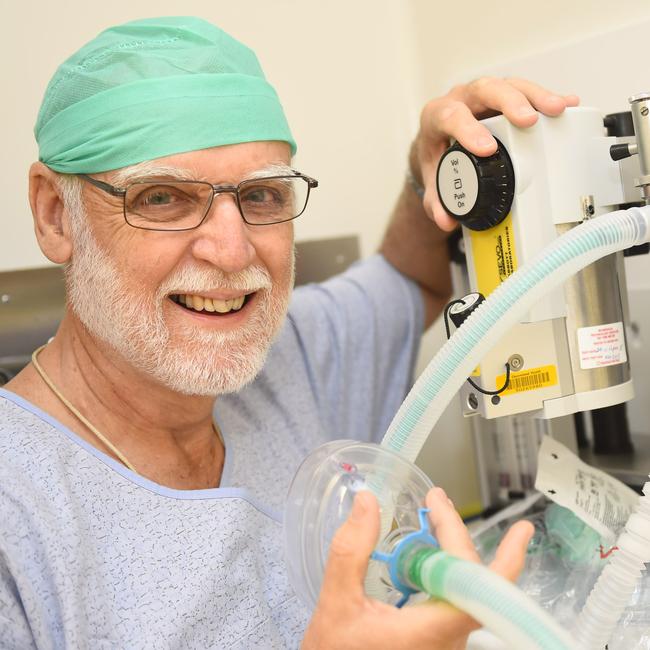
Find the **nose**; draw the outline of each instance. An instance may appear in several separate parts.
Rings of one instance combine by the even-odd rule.
[[[215,193],[210,209],[203,222],[195,232],[196,236],[193,242],[192,251],[195,258],[209,263],[219,268],[225,272],[235,272],[240,271],[250,266],[256,255],[256,251],[250,240],[248,229],[239,211],[234,194],[228,193]]]

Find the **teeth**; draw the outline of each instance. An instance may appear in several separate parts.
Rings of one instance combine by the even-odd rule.
[[[178,294],[176,297],[179,303],[200,312],[201,311],[222,313],[227,313],[233,310],[240,310],[245,300],[245,296],[226,300],[214,299],[206,298],[202,296],[190,294]]]
[[[219,313],[226,313],[230,311],[230,307],[228,305],[228,301],[213,299],[213,303],[215,308],[215,311]]]

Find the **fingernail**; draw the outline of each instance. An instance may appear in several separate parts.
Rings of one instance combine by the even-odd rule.
[[[350,515],[350,519],[353,521],[358,521],[362,520],[365,514],[367,509],[365,501],[365,495],[358,493],[355,497]]]
[[[531,107],[529,106],[523,106],[519,108],[517,112],[520,117],[528,117],[533,115],[537,112]]]
[[[485,148],[494,144],[494,139],[490,137],[486,136],[479,136],[476,140],[476,145],[481,148]]]

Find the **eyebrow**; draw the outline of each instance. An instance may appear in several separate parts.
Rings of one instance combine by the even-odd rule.
[[[295,170],[285,163],[273,163],[262,168],[249,173],[245,176],[243,180],[255,179],[273,176],[282,176],[293,175],[295,174]]]
[[[118,186],[124,186],[137,181],[155,178],[162,178],[170,180],[197,180],[195,173],[188,169],[170,166],[161,165],[148,161],[141,163],[117,171],[111,182]],[[245,175],[242,180],[249,180],[275,176],[295,175],[295,171],[285,163],[272,163],[262,168],[254,170]]]
[[[112,182],[118,186],[124,186],[130,183],[150,178],[164,178],[172,180],[195,180],[194,175],[190,170],[183,168],[161,165],[148,161],[125,168],[116,172]]]

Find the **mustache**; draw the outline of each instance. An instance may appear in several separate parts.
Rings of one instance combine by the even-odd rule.
[[[167,278],[159,288],[158,297],[164,297],[171,294],[180,293],[196,293],[218,289],[222,289],[247,293],[263,289],[272,289],[272,281],[268,270],[262,266],[254,266],[234,273],[227,273],[217,269],[200,269],[188,267],[179,270]]]

